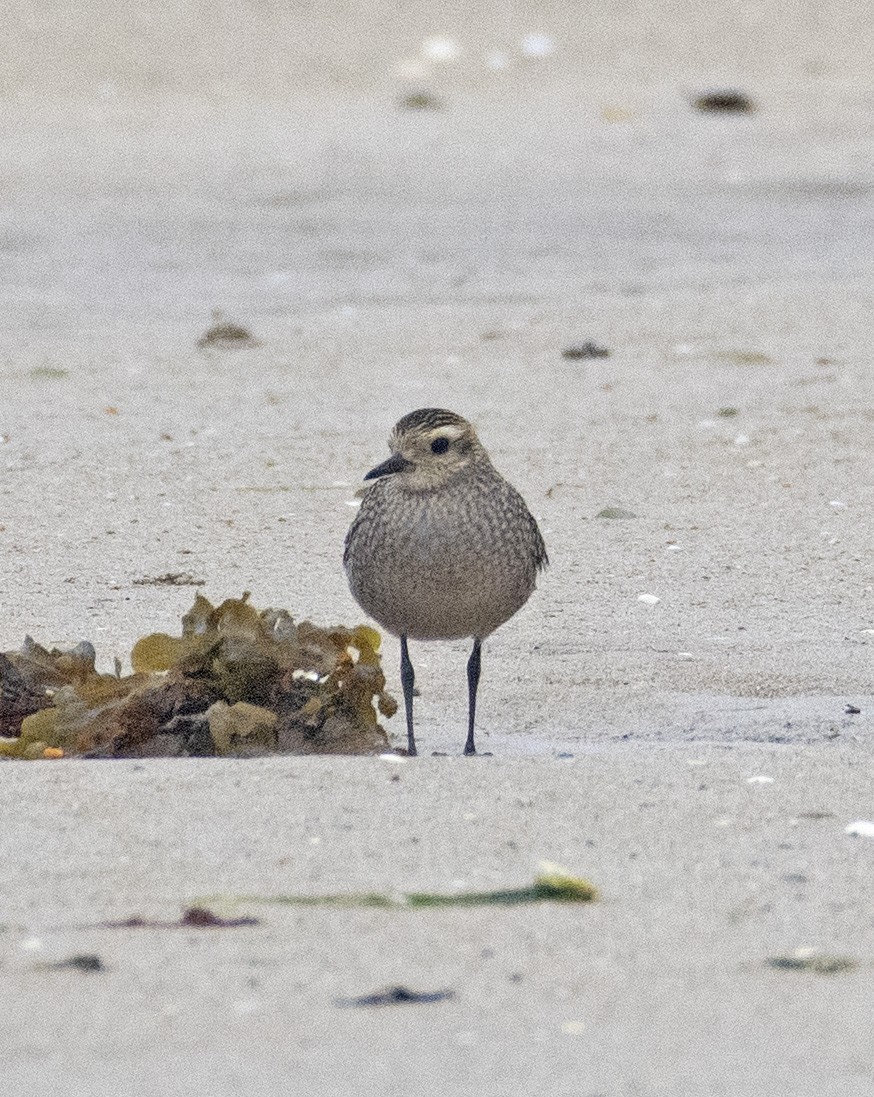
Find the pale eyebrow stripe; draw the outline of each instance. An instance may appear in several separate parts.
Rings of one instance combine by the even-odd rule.
[[[443,437],[453,441],[461,437],[465,431],[461,428],[447,425],[435,429],[430,433],[430,437],[435,438]]]

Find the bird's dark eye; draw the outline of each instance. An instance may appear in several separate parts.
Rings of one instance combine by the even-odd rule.
[[[448,451],[450,444],[448,439],[444,437],[438,437],[431,442],[431,451],[436,454],[442,454]]]

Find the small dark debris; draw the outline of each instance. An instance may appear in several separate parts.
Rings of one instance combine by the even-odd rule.
[[[419,89],[399,96],[397,100],[398,109],[416,111],[439,110],[443,108],[443,102],[439,97],[424,89]]]
[[[193,907],[186,909],[180,918],[175,920],[166,920],[146,919],[140,916],[136,916],[120,921],[107,921],[99,924],[101,928],[233,928],[258,925],[259,919],[249,916],[234,918],[222,918],[205,908]]]
[[[593,341],[589,340],[581,344],[576,344],[569,346],[562,351],[562,357],[566,359],[573,360],[600,358],[605,358],[610,356],[610,350],[606,347],[597,344]]]
[[[222,918],[205,908],[197,907],[192,907],[185,910],[179,922],[182,927],[212,927],[231,928],[235,927],[257,925],[259,920],[250,916],[232,918]]]
[[[717,412],[718,417],[725,418],[732,418],[737,416],[739,412],[736,407],[728,406],[720,407]]]
[[[857,715],[861,714],[861,709],[853,704],[847,704],[845,710],[845,714],[850,715]]]
[[[455,995],[453,990],[444,990],[432,992],[415,992],[403,986],[394,986],[380,992],[353,998],[335,1000],[336,1005],[344,1008],[353,1007],[377,1007],[398,1004],[429,1004],[453,999]]]
[[[733,89],[721,89],[706,92],[696,97],[693,101],[693,106],[699,111],[709,113],[752,113],[757,109],[754,101],[744,92]]]
[[[609,506],[604,508],[596,514],[595,518],[606,519],[634,519],[638,517],[636,513],[621,507]]]
[[[73,970],[92,973],[105,971],[106,969],[100,957],[96,954],[75,954],[65,959],[57,962],[44,965],[44,969],[59,970]]]
[[[793,954],[766,958],[766,966],[780,970],[803,971],[821,975],[830,975],[848,971],[858,967],[858,962],[852,958],[825,954],[809,954],[793,953]]]
[[[133,585],[142,586],[205,586],[206,580],[197,578],[189,573],[181,572],[168,572],[162,575],[151,577],[142,577],[133,581]]]
[[[214,347],[220,349],[246,349],[257,347],[259,343],[248,329],[235,323],[219,319],[221,313],[214,313],[214,318],[217,322],[206,331],[196,344],[201,348]]]

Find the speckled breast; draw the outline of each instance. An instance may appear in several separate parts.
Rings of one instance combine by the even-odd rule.
[[[388,479],[369,490],[349,535],[346,563],[351,591],[364,610],[390,632],[419,640],[487,636],[525,604],[535,586],[536,564],[532,554],[529,526],[534,524],[517,494],[503,480],[486,491],[415,494],[398,490]]]

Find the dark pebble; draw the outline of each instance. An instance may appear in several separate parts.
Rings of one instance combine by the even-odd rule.
[[[566,359],[575,360],[598,358],[605,358],[610,356],[610,350],[603,346],[599,345],[592,341],[587,341],[581,344],[572,345],[566,348],[562,352],[562,357]]]
[[[718,113],[751,113],[755,111],[756,107],[752,99],[742,91],[730,89],[709,91],[696,97],[693,101],[694,107],[701,112]]]
[[[399,1004],[427,1004],[449,1000],[454,997],[454,992],[450,990],[444,990],[432,992],[414,992],[403,986],[394,986],[380,992],[353,998],[335,1000],[336,1005],[344,1008],[353,1007],[375,1007]]]
[[[400,96],[397,101],[398,109],[417,111],[442,109],[444,103],[435,95],[425,90],[417,90]]]

